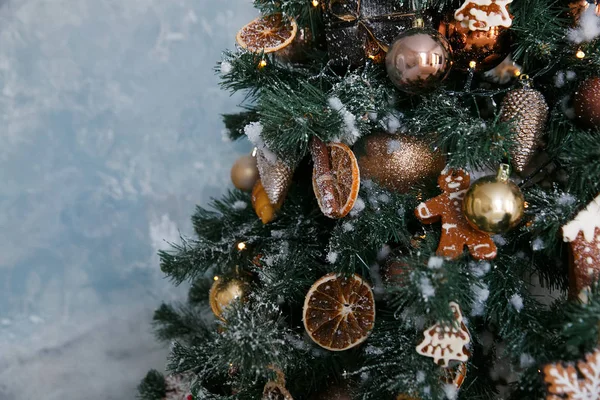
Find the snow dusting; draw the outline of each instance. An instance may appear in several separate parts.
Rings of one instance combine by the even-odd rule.
[[[519,312],[523,309],[524,305],[522,297],[518,294],[513,294],[509,300],[510,303],[517,312]]]
[[[575,28],[570,29],[567,36],[569,40],[576,44],[580,44],[584,42],[589,42],[600,36],[600,18],[596,14],[594,6],[589,6],[583,12],[580,18],[578,26]]]

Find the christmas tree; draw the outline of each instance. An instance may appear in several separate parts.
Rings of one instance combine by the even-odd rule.
[[[186,304],[163,304],[153,316],[158,338],[172,343],[167,376],[152,370],[139,385],[140,399],[523,399],[600,399],[600,291],[597,284],[600,256],[600,2],[578,0],[254,0],[261,15],[240,29],[235,50],[225,52],[215,69],[225,90],[244,93],[243,111],[223,116],[230,139],[252,141],[254,152],[239,159],[232,168],[233,189],[206,208],[198,207],[192,218],[196,235],[160,253],[162,270],[175,284],[190,283]]]

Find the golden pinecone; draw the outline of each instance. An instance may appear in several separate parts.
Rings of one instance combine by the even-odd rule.
[[[504,99],[501,106],[501,121],[512,121],[515,133],[516,133],[515,144],[510,151],[511,160],[514,168],[521,173],[533,156],[543,134],[548,115],[548,106],[541,92],[540,92],[526,85],[522,88],[513,90],[508,93]]]

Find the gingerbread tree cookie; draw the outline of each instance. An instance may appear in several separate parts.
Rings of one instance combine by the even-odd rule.
[[[564,241],[570,243],[571,249],[570,282],[570,297],[578,297],[584,289],[585,291],[600,275],[600,195],[598,195],[584,210],[580,211],[572,221],[562,227],[563,237]]]
[[[460,22],[464,28],[468,28],[473,31],[477,30],[488,31],[493,27],[500,27],[498,26],[509,27],[512,25],[512,19],[507,7],[514,0],[466,0],[460,8],[455,13],[455,19]]]
[[[546,365],[543,370],[544,374],[544,380],[548,385],[548,391],[547,400],[554,400],[567,399],[574,400],[578,399],[585,400],[600,400],[600,349],[596,349],[593,353],[586,355],[586,360],[577,362],[577,370],[573,364],[565,364],[559,363]]]
[[[457,361],[464,362],[468,361],[470,353],[467,347],[470,342],[470,334],[463,320],[463,316],[459,306],[456,302],[451,302],[450,307],[454,315],[455,320],[453,324],[445,324],[437,323],[429,328],[424,333],[424,339],[416,348],[417,352],[422,355],[433,358],[435,363],[445,367],[449,367],[451,361]]]
[[[438,179],[438,184],[444,193],[418,205],[415,211],[417,218],[427,225],[442,220],[442,230],[440,242],[436,254],[447,258],[454,259],[462,256],[464,245],[468,246],[469,252],[475,258],[481,260],[496,258],[497,248],[490,236],[471,227],[462,211],[462,202],[470,183],[470,176],[466,171],[459,169],[444,172]]]

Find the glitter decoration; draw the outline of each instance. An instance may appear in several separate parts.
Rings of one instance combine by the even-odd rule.
[[[362,180],[371,179],[390,190],[402,193],[409,191],[414,185],[423,180],[437,176],[443,169],[445,165],[444,157],[432,150],[426,141],[415,137],[384,134],[376,134],[368,137],[363,141],[365,154],[359,157],[358,162]]]
[[[574,106],[576,115],[581,124],[589,128],[595,128],[600,127],[600,78],[596,77],[585,80],[579,87],[574,96]]]
[[[531,88],[525,79],[523,88],[513,90],[508,93],[502,102],[500,120],[506,122],[512,122],[514,131],[516,133],[515,144],[510,151],[512,164],[516,171],[522,172],[534,155],[544,131],[548,115],[549,108],[541,92]]]
[[[262,184],[267,194],[271,204],[281,204],[291,183],[293,174],[293,170],[288,164],[271,154],[267,155],[264,151],[258,150],[256,156],[259,173]]]

